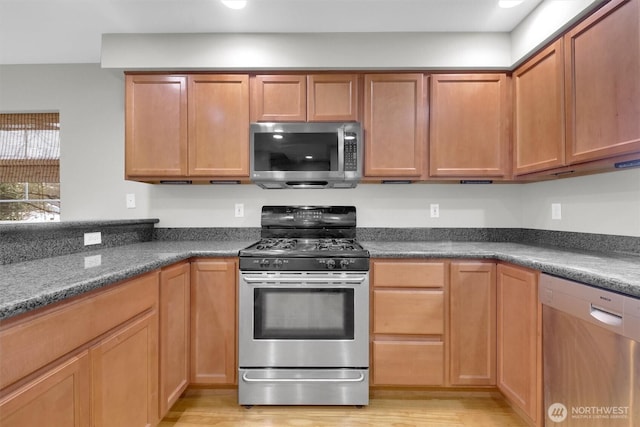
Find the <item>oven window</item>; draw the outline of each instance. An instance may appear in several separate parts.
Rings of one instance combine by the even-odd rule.
[[[354,340],[354,289],[294,289],[260,288],[254,290],[254,339],[330,340]]]
[[[261,171],[338,171],[338,133],[255,133],[254,138],[254,170]]]

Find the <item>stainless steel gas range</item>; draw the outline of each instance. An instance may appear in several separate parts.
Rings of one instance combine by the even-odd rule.
[[[240,252],[239,303],[239,404],[246,405],[367,405],[369,378],[369,254],[356,240],[356,209],[351,206],[263,206],[261,221],[261,240]]]

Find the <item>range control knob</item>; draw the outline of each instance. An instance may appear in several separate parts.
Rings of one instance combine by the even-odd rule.
[[[328,259],[325,264],[327,269],[334,269],[336,265],[335,261],[332,259]]]
[[[342,259],[340,262],[340,268],[343,269],[347,269],[349,266],[349,260],[347,259]]]
[[[283,261],[280,259],[275,259],[272,264],[273,267],[278,268],[282,268],[283,264]]]
[[[261,259],[259,263],[260,267],[264,268],[268,267],[270,263],[269,259]]]

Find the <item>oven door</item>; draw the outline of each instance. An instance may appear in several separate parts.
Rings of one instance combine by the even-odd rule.
[[[271,368],[317,367],[368,368],[369,357],[368,353],[369,305],[368,272],[241,272],[239,282],[239,367],[244,368],[254,367]]]

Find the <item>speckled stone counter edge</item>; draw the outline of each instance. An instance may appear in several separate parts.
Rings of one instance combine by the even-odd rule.
[[[209,227],[163,228],[153,227],[159,222],[158,218],[130,220],[84,221],[37,224],[0,224],[0,265],[105,248],[155,240],[162,241],[199,241],[258,240],[260,236],[260,227]],[[449,241],[510,242],[569,249],[640,255],[640,237],[543,230],[512,228],[357,228],[357,239],[364,241]],[[98,245],[84,246],[83,233],[98,231],[103,233],[102,244]]]
[[[160,221],[157,219],[136,219],[132,220],[76,221],[53,223],[17,224],[0,224],[0,265],[45,258],[118,246],[151,241],[153,237],[154,225]],[[84,246],[84,236],[85,232],[102,232],[102,244]]]

